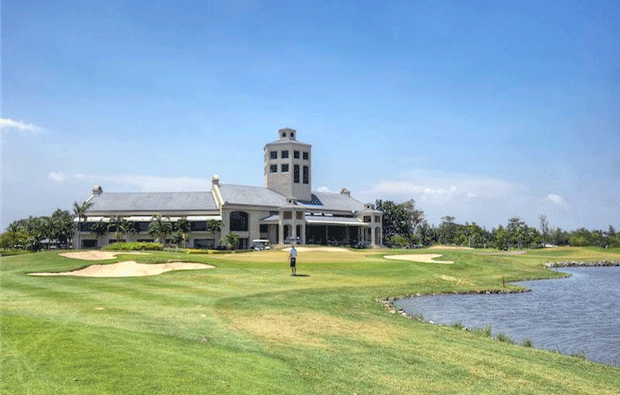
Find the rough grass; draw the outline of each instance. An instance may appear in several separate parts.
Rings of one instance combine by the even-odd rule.
[[[386,260],[382,255],[412,252],[360,250],[349,253],[299,252],[298,272],[307,277],[290,277],[286,251],[266,251],[227,255],[191,255],[163,251],[131,256],[134,261],[149,263],[180,259],[215,265],[216,270],[172,272],[153,277],[117,278],[29,277],[24,273],[36,271],[67,271],[88,263],[60,257],[51,252],[2,258],[0,393],[9,394],[124,393],[141,394],[264,394],[396,394],[400,393],[451,394],[611,394],[618,393],[619,369],[552,352],[523,347],[490,337],[484,330],[468,331],[433,325],[387,313],[375,298],[408,294],[496,289],[511,280],[559,276],[543,267],[545,261],[592,259],[620,259],[620,254],[598,249],[569,249],[535,250],[518,256],[475,255],[475,251],[455,250],[431,250],[445,255],[440,260],[453,260],[453,265]],[[120,255],[109,263],[127,259]]]

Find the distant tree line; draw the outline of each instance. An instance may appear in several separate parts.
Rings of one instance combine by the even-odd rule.
[[[437,226],[429,224],[425,219],[424,212],[415,207],[415,201],[411,200],[398,204],[392,201],[376,200],[376,208],[383,213],[383,244],[390,247],[424,247],[436,244],[463,246],[475,248],[495,248],[499,249],[522,248],[539,248],[546,245],[575,246],[620,247],[620,235],[611,224],[607,230],[589,230],[582,228],[572,231],[566,231],[559,228],[550,228],[545,214],[539,216],[539,228],[530,226],[516,216],[509,219],[506,225],[501,224],[490,230],[480,226],[474,222],[461,224],[456,222],[454,217],[450,216],[441,217],[441,223]]]
[[[73,221],[73,217],[69,211],[58,209],[50,216],[30,217],[12,222],[7,228],[5,232],[0,235],[0,249],[21,249],[33,251],[37,251],[43,248],[62,247],[67,246],[74,234],[75,228]]]

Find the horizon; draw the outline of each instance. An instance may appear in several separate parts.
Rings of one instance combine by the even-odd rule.
[[[474,222],[490,230],[516,216],[538,229],[538,215],[546,215],[550,227],[568,230],[620,228],[620,68],[620,5],[612,1],[576,2],[557,7],[541,3],[491,4],[479,1],[464,6],[441,1],[432,4],[386,3],[271,4],[256,1],[177,4],[168,0],[140,5],[108,0],[101,3],[24,4],[17,1],[2,1],[2,107],[0,123],[2,134],[2,231],[16,219],[52,214],[55,209],[71,210],[73,203],[87,199],[94,184],[102,185],[104,192],[191,191],[211,189],[211,175],[218,174],[224,184],[263,186],[263,148],[284,127],[296,128],[299,141],[312,145],[312,190],[338,193],[344,186],[360,201],[391,200],[399,204],[413,198],[429,224],[439,225],[442,216],[454,216],[457,223]]]

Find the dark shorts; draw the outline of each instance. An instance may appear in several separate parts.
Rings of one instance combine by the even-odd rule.
[[[290,265],[291,267],[295,267],[296,263],[296,258],[290,258]]]

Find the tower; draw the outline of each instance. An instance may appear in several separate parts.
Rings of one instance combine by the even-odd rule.
[[[278,130],[278,140],[265,145],[264,152],[264,181],[266,187],[285,196],[294,198],[298,200],[311,200],[311,145],[296,141],[296,130],[288,128]]]

